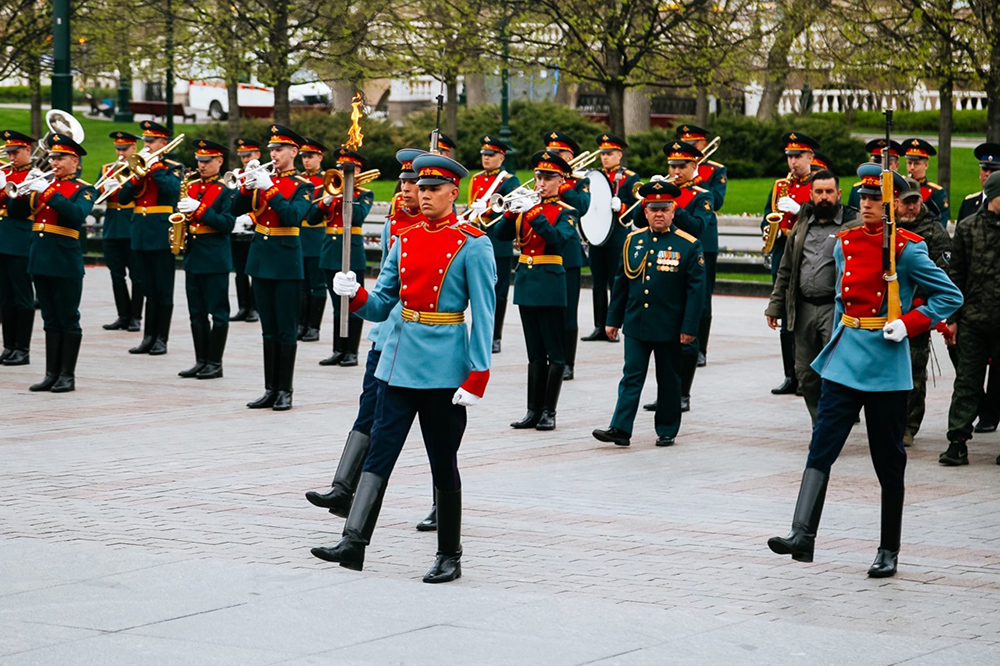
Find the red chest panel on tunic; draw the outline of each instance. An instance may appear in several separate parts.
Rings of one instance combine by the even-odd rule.
[[[558,219],[563,207],[555,203],[547,203],[536,206],[523,215],[519,225],[520,229],[518,237],[522,255],[545,255],[546,241],[533,230],[530,223],[532,219],[540,215],[544,216],[550,225],[554,225]]]
[[[575,189],[579,181],[573,177],[567,177],[564,182],[559,189],[559,195],[571,190]]]
[[[789,183],[788,190],[788,196],[801,205],[810,200],[811,196],[811,185],[808,181],[804,182],[798,182],[793,180]],[[779,227],[786,235],[792,228],[798,216],[790,213],[783,213]],[[781,212],[775,209],[773,212]]]
[[[318,174],[314,175],[303,175],[302,177],[312,183],[314,187],[314,198],[320,194],[320,190],[324,182],[324,178],[322,174]]]
[[[934,190],[925,184],[921,184],[920,188],[922,199],[924,202],[928,201],[934,191]]]
[[[405,207],[402,201],[402,196],[397,194],[394,201],[393,210],[390,220],[390,237],[388,247],[391,249],[400,233],[415,225],[420,223],[425,220],[424,216],[418,211],[414,213],[409,212]]]
[[[21,171],[16,171],[7,175],[7,181],[18,184],[24,181],[29,173],[29,168]],[[0,188],[0,207],[5,206],[8,198],[4,190]]]
[[[159,169],[166,169],[166,165],[161,162],[157,162],[150,170],[149,174],[142,178],[139,192],[135,197],[135,205],[138,207],[150,207],[157,206],[159,194],[158,187],[152,176],[152,172]]]
[[[82,185],[79,181],[56,181],[47,188],[40,196],[46,200],[55,193],[61,194],[68,199],[71,198]],[[34,212],[33,219],[34,223],[42,223],[50,225],[58,225],[58,221],[59,215],[57,211],[45,204],[41,204]],[[37,200],[33,197],[33,201]]]
[[[266,201],[261,201],[261,190],[254,190],[252,200],[257,224],[268,227],[279,227],[281,224],[278,214],[268,205]],[[301,181],[294,177],[277,177],[272,179],[280,194],[290,201],[292,198]]]
[[[696,184],[710,181],[716,169],[715,166],[708,164],[700,164],[697,169],[697,173]]]
[[[400,296],[403,306],[414,310],[436,312],[441,287],[445,277],[457,253],[464,247],[468,237],[460,230],[453,227],[445,227],[437,231],[432,231],[423,224],[404,231],[399,238],[401,244],[399,264]]]
[[[335,197],[328,210],[326,219],[327,227],[339,229],[343,229],[343,195]],[[352,227],[358,227],[362,226],[363,220],[360,221],[352,219]],[[361,194],[360,190],[355,190],[353,199],[358,200]]]
[[[887,289],[887,284],[882,266],[882,235],[880,226],[877,233],[868,233],[863,226],[844,231],[838,234],[844,258],[844,273],[841,278],[840,287],[846,315],[858,318],[879,316]],[[897,258],[911,238],[897,230],[896,243]]]
[[[194,214],[194,218],[191,224],[192,228],[197,229],[204,226],[199,220],[204,211],[211,207],[224,189],[222,185],[216,182],[204,183],[206,182],[196,182],[191,185],[188,190],[188,197],[201,201],[201,204]]]
[[[473,177],[471,181],[469,189],[470,195],[469,201],[474,201],[482,197],[489,189],[493,182],[497,178],[497,174],[489,175],[482,173]]]
[[[682,186],[680,196],[675,199],[675,205],[676,205],[685,210],[689,210],[689,205],[700,192],[691,186]]]

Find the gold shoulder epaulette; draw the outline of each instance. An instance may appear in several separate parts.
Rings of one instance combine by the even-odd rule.
[[[481,175],[485,174],[485,171],[480,171],[470,176],[473,178],[475,178]]]
[[[965,200],[975,199],[979,199],[982,195],[982,191],[981,191],[965,196]]]
[[[937,190],[939,190],[943,189],[939,184],[928,181],[927,180],[926,184],[929,188]]]
[[[674,232],[676,236],[678,236],[692,243],[696,242],[698,239],[689,233],[677,228]]]
[[[569,210],[576,211],[575,207],[569,204],[564,201],[561,200],[555,203],[558,203],[556,204],[563,207]]]
[[[514,174],[508,172],[503,175],[503,179],[501,180],[505,180],[511,178]]]
[[[724,165],[718,162],[711,160],[707,160],[706,163],[713,166],[720,167],[724,167]]]
[[[702,193],[706,193],[709,191],[708,190],[697,185],[696,185],[691,188],[691,189],[696,192]]]
[[[76,180],[82,185],[87,186],[92,186],[92,183],[88,182],[81,178],[77,178]]]
[[[625,169],[624,173],[626,177],[627,178],[637,174],[633,171],[628,169]]]

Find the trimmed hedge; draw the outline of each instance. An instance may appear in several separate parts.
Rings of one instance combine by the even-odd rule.
[[[895,111],[893,115],[893,132],[905,133],[938,134],[940,113],[936,109],[927,111]],[[811,114],[815,117],[826,119],[839,119],[855,129],[884,130],[884,116],[879,111],[857,111],[850,115],[830,112]],[[953,110],[953,132],[960,133],[986,134],[988,125],[987,120],[987,110]]]
[[[31,103],[31,94],[29,86],[0,86],[0,103]],[[97,100],[110,99],[117,100],[117,89],[88,88],[84,90],[73,90],[73,104],[83,104],[88,103],[85,96],[89,91]],[[51,97],[51,86],[41,86],[41,93],[44,105]]]

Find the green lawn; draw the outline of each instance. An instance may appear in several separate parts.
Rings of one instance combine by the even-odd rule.
[[[129,131],[137,135],[141,133],[137,123],[121,124],[96,119],[77,113],[76,118],[81,122],[86,136],[84,146],[88,151],[83,163],[83,178],[91,182],[95,181],[99,164],[115,161],[115,152],[108,134],[115,130]],[[721,212],[725,214],[748,213],[755,216],[762,215],[773,179],[738,179],[729,181],[726,200]],[[974,159],[973,150],[968,148],[953,148],[952,153],[952,206],[956,208],[966,195],[980,190],[978,162]],[[12,129],[28,133],[30,126],[28,110],[0,108],[0,129]],[[384,178],[369,184],[377,201],[389,201],[395,188],[394,180]],[[854,174],[841,177],[845,200],[852,184],[856,181]],[[190,137],[197,137],[202,125],[183,125],[183,131]],[[929,173],[931,180],[935,180],[937,158],[931,158]],[[467,202],[467,179],[460,192],[459,203]],[[530,171],[522,170],[517,173],[522,182],[531,177]]]

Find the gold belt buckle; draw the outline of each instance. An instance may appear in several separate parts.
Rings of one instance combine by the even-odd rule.
[[[529,255],[526,262],[529,266],[533,264],[534,262],[534,257]]]
[[[413,316],[412,318],[413,322],[419,323],[420,319],[420,314],[418,311],[414,311]]]

